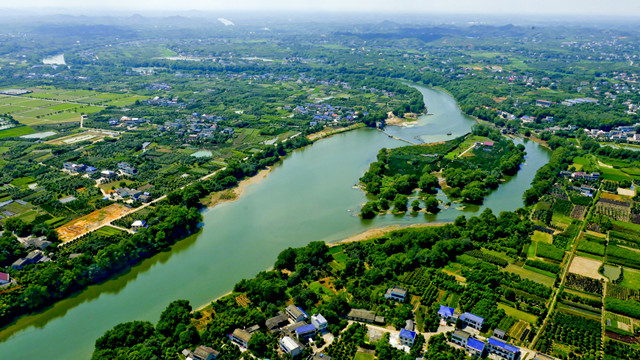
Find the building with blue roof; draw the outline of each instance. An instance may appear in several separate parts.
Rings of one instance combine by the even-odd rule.
[[[517,360],[520,355],[520,349],[517,347],[504,342],[494,337],[488,338],[487,348],[488,352],[496,355],[508,360]]]
[[[460,320],[462,320],[465,325],[473,328],[477,330],[481,330],[482,326],[483,326],[484,320],[483,318],[478,316],[471,313],[465,312],[467,313],[462,314],[460,318]]]
[[[407,346],[412,347],[414,344],[416,336],[416,334],[414,331],[410,331],[405,329],[401,329],[400,331],[399,338],[400,343]]]
[[[470,337],[467,341],[465,348],[470,355],[476,357],[482,357],[484,353],[485,347],[485,343],[479,340],[472,337]]]
[[[297,335],[298,339],[305,338],[309,338],[314,336],[316,332],[316,327],[312,324],[307,324],[309,325],[304,325],[299,327],[295,329],[296,337]]]
[[[441,319],[445,321],[449,321],[453,319],[455,310],[456,309],[442,305],[441,304],[439,311],[438,310],[438,315]]]

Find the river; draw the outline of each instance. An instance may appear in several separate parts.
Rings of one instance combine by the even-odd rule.
[[[470,216],[490,206],[494,211],[513,210],[522,206],[522,194],[529,186],[537,169],[549,160],[550,152],[531,141],[523,142],[527,152],[526,161],[519,173],[488,195],[483,206],[468,207],[463,211],[451,208],[434,215],[380,216],[372,220],[362,220],[356,215],[367,197],[355,185],[383,146],[389,148],[407,145],[373,129],[359,129],[322,140],[307,148],[296,151],[274,168],[264,180],[249,186],[237,201],[222,204],[204,212],[204,225],[200,233],[178,243],[169,251],[150,258],[116,278],[94,286],[38,314],[23,317],[0,333],[0,353],[3,359],[47,358],[54,359],[89,359],[95,339],[118,323],[133,320],[157,321],[162,310],[174,299],[189,299],[194,307],[199,307],[232,290],[234,284],[272,266],[279,252],[287,247],[298,247],[317,240],[331,242],[340,240],[372,228],[394,224],[410,224],[428,221],[451,221],[463,213]],[[431,115],[421,116],[416,127],[389,127],[387,131],[397,137],[428,142],[446,140],[469,131],[474,122],[460,113],[454,99],[444,92],[418,87],[423,94]]]

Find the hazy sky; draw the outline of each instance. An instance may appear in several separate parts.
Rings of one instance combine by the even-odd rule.
[[[425,13],[496,14],[542,14],[575,15],[579,14],[604,15],[640,16],[640,0],[243,0],[70,0],[21,0],[7,1],[0,1],[0,7],[13,8],[36,8],[41,10],[45,8],[65,8],[77,13],[97,9],[106,9],[120,11],[171,11],[180,10],[184,11],[195,10],[226,11],[230,10],[317,11],[340,11],[414,13],[418,12]]]

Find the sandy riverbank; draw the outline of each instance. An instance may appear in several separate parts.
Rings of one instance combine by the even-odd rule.
[[[345,132],[364,127],[367,126],[362,123],[357,123],[347,127],[333,128],[327,129],[308,135],[307,138],[311,141],[315,141],[341,133]]]
[[[419,228],[441,226],[451,223],[452,222],[435,222],[431,223],[426,223],[407,225],[391,225],[367,230],[361,233],[339,241],[327,244],[330,247],[332,247],[349,243],[354,242],[363,241],[371,239],[382,236],[390,232],[402,229],[413,228]]]
[[[387,114],[388,116],[386,120],[385,119],[386,125],[403,126],[407,126],[414,125],[418,124],[417,118],[417,114],[411,114],[411,117],[407,116],[406,118],[401,118],[395,115],[391,112]]]
[[[213,193],[207,197],[203,200],[203,204],[208,208],[212,208],[219,204],[234,201],[238,199],[244,192],[247,187],[251,185],[259,182],[266,178],[272,168],[270,167],[260,171],[255,175],[251,177],[245,179],[239,182],[237,187]]]

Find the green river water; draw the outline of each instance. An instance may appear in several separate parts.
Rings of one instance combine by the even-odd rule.
[[[431,221],[451,221],[462,214],[475,215],[488,206],[496,212],[522,207],[522,194],[529,186],[537,169],[549,160],[550,152],[533,142],[524,142],[527,153],[526,161],[519,173],[487,197],[483,206],[475,206],[464,210],[448,209],[437,215],[382,216],[365,222],[356,216],[367,197],[355,185],[381,148],[407,145],[374,129],[360,129],[328,138],[295,152],[274,168],[264,180],[249,186],[237,201],[222,204],[204,212],[204,225],[200,233],[178,243],[169,251],[150,258],[117,277],[88,289],[37,314],[23,317],[14,324],[0,331],[0,359],[89,359],[96,339],[117,323],[133,320],[157,321],[160,314],[170,301],[177,299],[189,299],[194,307],[199,307],[232,290],[234,284],[272,266],[279,252],[288,247],[299,247],[316,240],[337,241],[375,227],[397,224],[410,224]],[[430,113],[435,115],[421,116],[417,125],[412,127],[387,127],[387,133],[415,142],[430,142],[450,139],[468,132],[474,122],[461,114],[453,98],[444,92],[418,87],[423,94]]]

